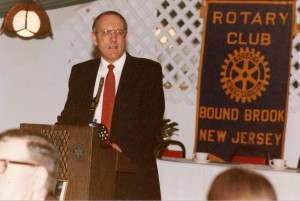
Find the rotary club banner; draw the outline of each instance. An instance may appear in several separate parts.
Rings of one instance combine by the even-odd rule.
[[[243,145],[261,147],[269,152],[270,158],[283,158],[283,153],[287,115],[287,108],[293,28],[295,17],[295,1],[221,1],[206,0],[205,9],[201,12],[204,16],[204,25],[199,73],[197,108],[195,151],[205,151],[221,161],[230,161],[231,151],[236,147]]]

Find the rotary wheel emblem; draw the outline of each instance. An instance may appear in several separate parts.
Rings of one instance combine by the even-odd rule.
[[[240,47],[239,51],[234,49],[234,54],[229,54],[227,59],[225,59],[225,63],[222,67],[221,77],[222,76],[220,81],[223,83],[222,87],[225,91],[225,94],[229,96],[237,102],[245,103],[246,101],[249,103],[253,100],[257,100],[257,96],[261,96],[262,92],[266,90],[265,86],[269,84],[268,79],[270,78],[269,73],[270,69],[267,67],[268,63],[265,59],[265,57],[260,55],[260,51],[256,52],[253,47],[250,52],[249,46],[244,49]]]
[[[79,144],[76,144],[72,147],[71,152],[71,156],[72,154],[73,159],[78,161],[84,159],[84,158],[86,155],[86,150],[83,145]]]

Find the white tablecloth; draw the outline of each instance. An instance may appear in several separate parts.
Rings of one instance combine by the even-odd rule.
[[[205,163],[196,163],[190,159],[184,159],[166,158],[161,160],[159,158],[157,161],[160,183],[162,200],[205,200],[212,181],[216,175],[228,168],[235,167],[237,166],[247,168],[254,170],[267,177],[274,187],[276,191],[279,200],[300,200],[300,173],[295,169],[288,169],[280,171],[274,170],[269,166],[245,164],[214,163],[213,162]]]

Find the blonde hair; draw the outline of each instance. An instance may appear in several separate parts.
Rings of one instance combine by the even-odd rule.
[[[223,172],[216,177],[213,181],[207,196],[207,200],[277,200],[276,193],[271,183],[263,176],[253,171],[248,170],[239,168],[233,168]]]

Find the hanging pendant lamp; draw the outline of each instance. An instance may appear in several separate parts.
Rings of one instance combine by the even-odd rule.
[[[52,34],[49,17],[45,11],[36,3],[32,0],[24,0],[23,2],[15,4],[7,13],[4,19],[2,26],[1,31],[7,34],[7,35],[16,36],[16,35],[22,38],[44,38],[50,36],[52,39]]]

